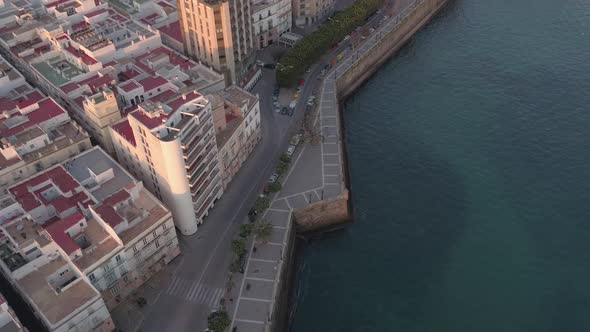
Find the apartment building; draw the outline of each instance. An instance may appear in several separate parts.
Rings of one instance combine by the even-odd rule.
[[[176,94],[172,94],[140,103],[135,110],[129,113],[127,118],[111,127],[111,134],[118,160],[137,177],[143,180],[147,187],[171,209],[177,227],[182,234],[189,235],[195,233],[205,217],[216,201],[224,192],[217,157],[217,149],[211,114],[211,103],[193,89]]]
[[[301,27],[319,23],[326,17],[332,14],[334,11],[335,0],[292,0],[292,5],[293,19],[296,26]]]
[[[187,0],[177,2],[178,13],[184,45],[185,52],[226,75],[226,82],[230,84],[239,82],[247,73],[254,61],[255,52],[254,35],[251,15],[252,11],[250,0]]]
[[[252,6],[253,10],[253,16],[252,14],[254,32],[256,37],[257,48],[261,49],[278,41],[278,38],[285,32],[290,32],[292,25],[292,0],[253,0]]]
[[[24,328],[20,321],[1,293],[0,296],[0,331],[13,332],[26,332],[28,329]]]
[[[91,147],[91,143],[87,133],[71,120],[67,112],[52,99],[44,96],[38,91],[29,85],[21,74],[0,57],[0,186],[7,186],[56,164]]]
[[[220,165],[224,188],[226,188],[246,160],[257,144],[261,137],[259,98],[236,86],[231,86],[211,98],[213,105],[213,118],[216,135],[216,140],[219,152]]]
[[[41,225],[45,233],[59,246],[65,257],[91,284],[101,296],[110,310],[180,253],[173,220],[170,212],[136,180],[98,146],[72,158],[63,163],[12,187],[8,191],[16,204],[4,204],[3,214],[17,216],[21,210],[37,225]]]
[[[41,323],[50,331],[64,332],[69,331],[114,331],[114,325],[107,308],[98,291],[70,260],[60,247],[42,227],[34,222],[30,216],[24,214],[12,219],[0,226],[3,236],[0,242],[0,263],[1,271],[9,282],[29,305]]]
[[[71,116],[109,153],[114,153],[111,141],[109,126],[124,117],[136,104],[132,99],[147,100],[161,92],[176,93],[184,88],[194,88],[205,93],[221,90],[225,86],[224,77],[210,68],[187,58],[163,45],[159,33],[151,28],[142,24],[156,18],[153,14],[148,15],[140,22],[123,16],[101,3],[92,8],[87,4],[88,8],[64,19],[59,19],[50,15],[43,15],[36,19],[7,21],[4,26],[0,26],[0,51],[32,81],[37,82],[38,86],[70,111]],[[176,13],[175,9],[162,0],[157,5],[165,13]],[[133,86],[133,82],[143,84],[139,89],[128,91],[124,89]]]

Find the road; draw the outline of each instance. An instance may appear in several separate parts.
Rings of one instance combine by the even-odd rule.
[[[349,49],[351,40],[348,40],[325,56],[305,77],[306,81],[293,117],[284,116],[274,112],[272,104],[272,91],[275,85],[275,71],[263,68],[263,78],[254,88],[253,93],[258,94],[260,99],[262,139],[210,213],[197,233],[191,236],[179,236],[182,253],[163,273],[149,281],[137,294],[148,299],[148,305],[141,309],[128,302],[122,304],[114,310],[113,315],[118,327],[125,331],[205,331],[207,317],[213,308],[217,307],[224,291],[229,267],[232,257],[230,245],[237,232],[238,225],[246,220],[247,214],[264,185],[272,173],[277,159],[287,149],[289,138],[297,129],[297,124],[302,121],[306,101],[317,86],[320,72],[326,63],[336,58],[338,54]],[[272,62],[271,48],[260,53],[259,57],[265,62]],[[373,25],[384,15],[380,13],[368,23]]]

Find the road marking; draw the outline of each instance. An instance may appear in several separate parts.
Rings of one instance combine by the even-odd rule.
[[[246,279],[251,280],[258,281],[269,282],[273,282],[276,280],[272,279],[261,278],[253,277],[246,277]]]
[[[250,260],[255,261],[265,262],[270,263],[275,263],[278,261],[274,260],[261,259],[257,258],[250,258]]]
[[[270,208],[266,210],[270,211],[285,212],[290,212],[290,210],[278,209]],[[279,199],[280,200],[283,198]]]
[[[324,177],[328,177],[329,176],[334,177],[338,177],[341,175],[337,174],[327,174],[325,175],[324,176]]]
[[[240,322],[251,323],[256,324],[260,324],[264,325],[267,323],[263,321],[252,320],[242,319],[236,319],[233,321]]]
[[[194,300],[194,296],[195,296],[197,291],[203,286],[195,283],[190,291],[188,295],[188,297],[191,301]]]
[[[322,166],[340,166],[340,164],[325,164]]]
[[[329,155],[339,155],[339,153],[323,153],[324,156]]]
[[[264,302],[268,303],[273,301],[272,300],[262,299],[256,298],[244,297],[240,297],[240,300],[246,300],[258,302]]]
[[[266,243],[258,241],[257,241],[258,243],[272,245],[278,246],[282,246],[284,244],[282,243],[266,242]]]

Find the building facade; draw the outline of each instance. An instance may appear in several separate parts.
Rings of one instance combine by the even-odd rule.
[[[226,188],[249,156],[261,138],[260,113],[259,98],[244,90],[235,86],[230,86],[216,96],[212,96],[211,100],[214,100],[213,119],[215,127],[217,144],[219,151],[220,169],[221,167],[224,188]]]
[[[332,14],[334,11],[335,0],[292,0],[292,5],[293,19],[296,26],[303,27],[319,23],[326,17]]]
[[[253,21],[253,26],[256,38],[257,47],[260,49],[277,42],[279,37],[285,32],[290,32],[292,25],[292,0],[255,0],[253,3],[253,13],[252,17]]]
[[[123,120],[111,127],[111,134],[118,159],[128,170],[143,181],[149,189],[171,209],[177,227],[183,235],[194,234],[216,201],[223,193],[223,185],[218,163],[218,153],[212,119],[211,105],[208,100],[195,91],[185,91],[156,101],[146,101],[141,104]]]
[[[254,61],[255,52],[254,35],[251,15],[252,11],[250,0],[217,0],[211,1],[199,0],[177,1],[178,14],[185,52],[226,75],[227,84],[238,82],[248,71]]]

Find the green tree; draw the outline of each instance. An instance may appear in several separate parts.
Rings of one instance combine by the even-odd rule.
[[[269,222],[265,220],[261,220],[263,221],[259,221],[255,224],[253,232],[259,240],[266,243],[270,238],[272,236],[273,228],[274,230],[273,225]]]
[[[239,228],[239,236],[244,239],[249,237],[251,234],[253,226],[252,224],[241,224]]]
[[[261,215],[270,205],[270,199],[266,196],[260,196],[256,199],[255,203],[254,208],[258,215]]]
[[[275,182],[268,185],[268,191],[271,193],[275,193],[281,190],[282,186],[280,182],[279,181],[275,181]]]
[[[282,176],[283,175],[288,171],[289,167],[289,163],[287,163],[281,160],[279,160],[279,162],[276,168],[277,175],[278,174]]]
[[[208,317],[208,328],[210,332],[223,332],[228,328],[231,323],[229,316],[225,310],[220,310],[222,311],[218,311],[211,313]]]
[[[241,258],[246,252],[246,243],[245,239],[239,238],[241,239],[234,240],[232,241],[231,246],[232,251],[236,257]]]
[[[291,161],[291,157],[290,157],[286,154],[282,154],[280,158],[280,162],[281,161],[285,163],[290,163]]]
[[[353,5],[342,11],[335,13],[327,23],[323,25],[319,29],[305,37],[301,40],[281,57],[280,64],[276,73],[279,85],[285,87],[294,86],[307,68],[317,61],[333,45],[341,40],[347,35],[351,33],[357,27],[363,24],[367,18],[383,5],[384,0],[356,0]]]

